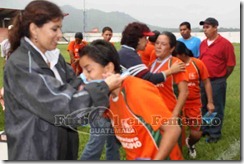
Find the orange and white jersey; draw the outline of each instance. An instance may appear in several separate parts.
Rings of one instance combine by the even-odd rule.
[[[156,154],[158,150],[161,139],[163,135],[160,129],[159,129],[162,124],[166,122],[172,117],[172,113],[168,109],[160,95],[158,89],[151,83],[147,81],[134,77],[128,76],[124,81],[121,87],[120,94],[115,98],[110,98],[110,109],[108,114],[112,121],[111,121],[114,128],[115,135],[121,143],[126,153],[126,160],[134,160],[137,158],[142,158],[153,159]],[[176,160],[182,160],[183,158],[180,150],[177,143],[174,149],[174,154],[170,154],[169,159]]]
[[[180,73],[173,74],[167,77],[166,81],[162,83],[160,83],[156,85],[159,90],[161,95],[170,111],[172,112],[175,106],[177,100],[176,91],[174,87],[174,85],[179,83],[182,81],[188,81],[188,78],[186,72],[178,72]],[[169,69],[173,63],[177,62],[182,62],[181,60],[175,57],[171,56],[168,57],[168,58],[163,61],[158,62],[158,60],[154,60],[156,61],[151,65],[150,70],[151,72],[155,73],[159,73],[161,72]]]
[[[200,60],[192,57],[190,60],[191,61],[187,64],[186,65],[187,75],[189,79],[188,86],[189,95],[188,96],[185,104],[188,105],[192,106],[192,105],[196,106],[201,106],[201,93],[200,84],[201,80],[204,80],[208,78],[209,76],[207,69],[203,62]]]

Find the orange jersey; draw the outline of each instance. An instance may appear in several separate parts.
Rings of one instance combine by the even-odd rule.
[[[203,62],[200,60],[192,57],[189,63],[190,64],[186,64],[187,75],[189,79],[188,88],[189,94],[186,101],[186,106],[201,106],[201,96],[200,81],[203,80],[207,79],[209,76],[207,69]]]
[[[153,159],[156,154],[157,153],[162,136],[163,135],[160,129],[159,129],[163,122],[171,118],[172,114],[168,109],[160,95],[158,89],[151,83],[147,81],[134,77],[129,76],[125,79],[121,87],[120,93],[116,99],[110,99],[110,105],[109,116],[113,125],[115,134],[118,139],[121,143],[126,153],[126,160],[134,160],[137,158],[146,158]],[[169,157],[169,158],[173,160],[182,160],[183,158],[180,150],[177,143]]]
[[[188,78],[186,72],[181,72],[174,74],[167,77],[166,81],[162,83],[160,83],[156,85],[158,88],[164,101],[171,112],[173,111],[176,103],[177,99],[173,85],[176,84],[180,83],[182,81],[188,81]],[[159,62],[156,60],[151,66],[151,72],[155,73],[159,73],[166,70],[170,68],[172,64],[176,62],[176,61],[181,62],[182,62],[181,60],[175,57],[171,57],[171,55],[163,65]]]
[[[143,63],[147,66],[149,65],[150,61],[150,57],[151,53],[154,49],[154,45],[150,42],[148,41],[147,45],[146,46],[144,51],[138,51],[138,53],[140,56]]]
[[[149,65],[150,65],[155,61],[157,57],[156,54],[155,49],[151,52],[150,57]]]
[[[73,51],[74,53],[74,58],[77,59],[79,58],[79,50],[86,46],[88,43],[86,41],[82,41],[80,44],[76,44],[75,41],[71,41],[68,45],[67,51],[68,50],[69,51]]]

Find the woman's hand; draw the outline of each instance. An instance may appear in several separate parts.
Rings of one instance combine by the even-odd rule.
[[[171,67],[170,66],[170,70],[171,74],[172,74],[185,71],[185,63],[181,62],[176,61],[178,62],[173,63]]]
[[[126,77],[121,77],[121,75],[119,74],[114,74],[108,73],[110,74],[104,74],[103,77],[105,77],[105,82],[109,87],[110,91],[112,91],[120,87],[120,86],[122,82],[125,78]]]

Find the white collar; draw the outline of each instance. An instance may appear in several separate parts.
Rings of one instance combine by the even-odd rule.
[[[136,50],[132,47],[126,45],[122,45],[122,47],[133,50],[134,51]]]
[[[51,69],[57,64],[60,52],[60,50],[56,48],[56,49],[50,51],[46,51],[44,55],[40,50],[38,50],[40,49],[36,47],[29,38],[25,37],[24,36],[25,41],[27,41],[33,48],[39,52],[46,63],[50,62],[50,67]]]

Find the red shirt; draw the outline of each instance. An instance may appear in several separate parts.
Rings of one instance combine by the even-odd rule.
[[[220,77],[224,77],[226,75],[227,71],[227,66],[234,66],[236,65],[236,61],[235,57],[234,48],[232,44],[226,39],[224,38],[220,35],[218,35],[218,38],[209,46],[208,47],[207,40],[208,39],[203,40],[200,46],[200,55],[199,59],[203,61],[207,68],[210,76],[210,78]]]

